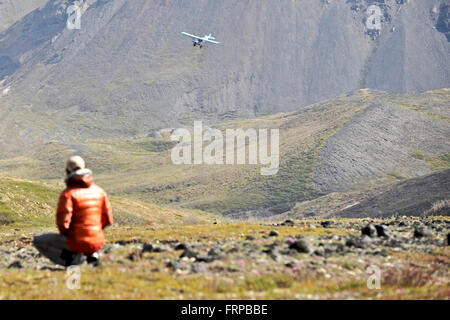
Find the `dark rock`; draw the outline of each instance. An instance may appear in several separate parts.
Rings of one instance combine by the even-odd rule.
[[[332,222],[331,224],[331,221],[324,221],[322,222],[321,223],[321,224],[323,228],[327,228],[331,226]]]
[[[321,248],[316,249],[314,252],[315,255],[319,256],[323,256],[325,255],[325,251],[324,248],[321,247]]]
[[[294,226],[295,224],[293,220],[287,219],[289,220],[286,220],[280,225],[285,226]]]
[[[416,228],[414,232],[414,237],[417,238],[428,237],[432,237],[432,231],[430,229],[426,228]]]
[[[215,258],[217,257],[211,256],[198,256],[196,257],[195,257],[197,262],[202,262],[209,263],[217,259]]]
[[[375,237],[377,235],[377,231],[376,228],[371,224],[366,225],[368,226],[363,227],[361,231],[362,235],[366,235],[370,237]]]
[[[269,248],[269,249],[262,251],[267,254],[275,261],[279,261],[280,259],[280,252],[275,248]]]
[[[171,249],[168,247],[163,245],[161,246],[154,246],[151,244],[144,244],[143,246],[142,253],[149,252],[157,252],[155,253],[168,251]]]
[[[298,240],[294,242],[289,246],[290,249],[294,249],[301,253],[312,253],[314,250],[314,246],[313,248],[312,244],[305,240]]]
[[[193,258],[197,259],[198,255],[199,254],[189,249],[186,249],[180,256],[180,258],[184,258],[185,257],[189,258]]]
[[[144,244],[143,246],[142,253],[149,252],[153,252],[154,248],[152,244]]]
[[[279,236],[279,232],[275,231],[277,230],[272,230],[269,234],[270,237],[275,237]]]
[[[189,247],[184,243],[180,243],[175,246],[175,250],[185,250]]]
[[[256,239],[254,236],[250,235],[249,234],[246,238],[246,240],[252,241]]]
[[[134,252],[130,254],[127,258],[132,261],[138,261],[140,259],[140,255],[136,252]]]
[[[391,233],[389,229],[386,225],[377,225],[375,226],[377,233],[378,237],[387,237],[385,238],[391,237]]]
[[[19,261],[15,261],[9,265],[8,268],[9,269],[13,268],[22,269],[23,267],[22,263]]]
[[[239,248],[238,247],[234,247],[230,249],[226,252],[228,253],[231,254],[229,253],[234,253],[239,252]]]
[[[376,250],[376,251],[369,253],[375,256],[380,256],[385,257],[389,255],[384,251],[382,250]]]
[[[222,254],[220,250],[215,248],[213,248],[209,250],[208,255],[209,256],[218,257],[222,256]]]
[[[176,271],[177,270],[181,270],[182,268],[182,264],[176,261],[171,261],[169,262],[168,262],[166,266],[170,268],[171,268]]]
[[[168,246],[162,245],[164,246],[155,246],[153,247],[153,251],[151,252],[155,252],[158,253],[163,252],[170,251],[170,248]]]
[[[289,262],[284,265],[289,268],[294,268],[295,266],[293,263]]]
[[[450,233],[448,233],[447,236],[447,245],[450,245]]]

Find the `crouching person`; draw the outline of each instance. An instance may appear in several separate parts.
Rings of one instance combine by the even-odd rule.
[[[105,239],[103,229],[113,223],[112,209],[106,192],[100,187],[95,184],[90,170],[85,168],[85,162],[80,156],[73,156],[67,162],[66,170],[67,176],[65,181],[67,188],[60,194],[56,216],[56,222],[59,230],[59,234],[53,233],[38,235],[33,240],[34,245],[42,255],[48,258],[54,263],[65,266],[76,265],[83,263],[86,255],[87,262],[96,265],[100,264],[98,251],[105,245]]]

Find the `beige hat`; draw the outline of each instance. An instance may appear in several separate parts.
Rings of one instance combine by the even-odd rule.
[[[69,158],[66,165],[66,169],[68,173],[71,172],[81,169],[85,169],[85,161],[79,156],[73,156]]]

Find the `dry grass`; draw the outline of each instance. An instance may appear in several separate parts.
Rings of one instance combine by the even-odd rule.
[[[450,214],[450,200],[446,199],[437,202],[433,204],[433,206],[422,214],[422,216],[449,216]]]

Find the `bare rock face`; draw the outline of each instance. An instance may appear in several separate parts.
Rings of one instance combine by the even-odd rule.
[[[66,144],[75,137],[126,136],[147,133],[152,130],[192,123],[193,119],[214,122],[236,118],[246,118],[282,111],[289,111],[363,87],[392,91],[421,91],[450,86],[449,43],[443,33],[448,27],[448,8],[440,0],[420,1],[308,1],[217,1],[213,0],[164,2],[141,0],[86,0],[80,30],[66,29],[67,8],[74,1],[64,0],[49,0],[0,33],[0,79],[3,88],[10,87],[8,95],[0,99],[0,134],[24,144],[57,138]],[[222,44],[193,49],[190,40],[180,35],[181,30],[203,35],[212,32]],[[430,14],[436,4],[440,9],[437,30]],[[371,5],[379,6],[376,16],[368,10]],[[83,119],[82,126],[71,120],[75,116]],[[380,20],[380,27],[373,27],[368,22]],[[13,121],[27,117],[29,122]]]
[[[444,0],[440,6],[439,15],[436,25],[436,29],[440,32],[444,33],[448,41],[450,42],[450,1],[448,0]]]

